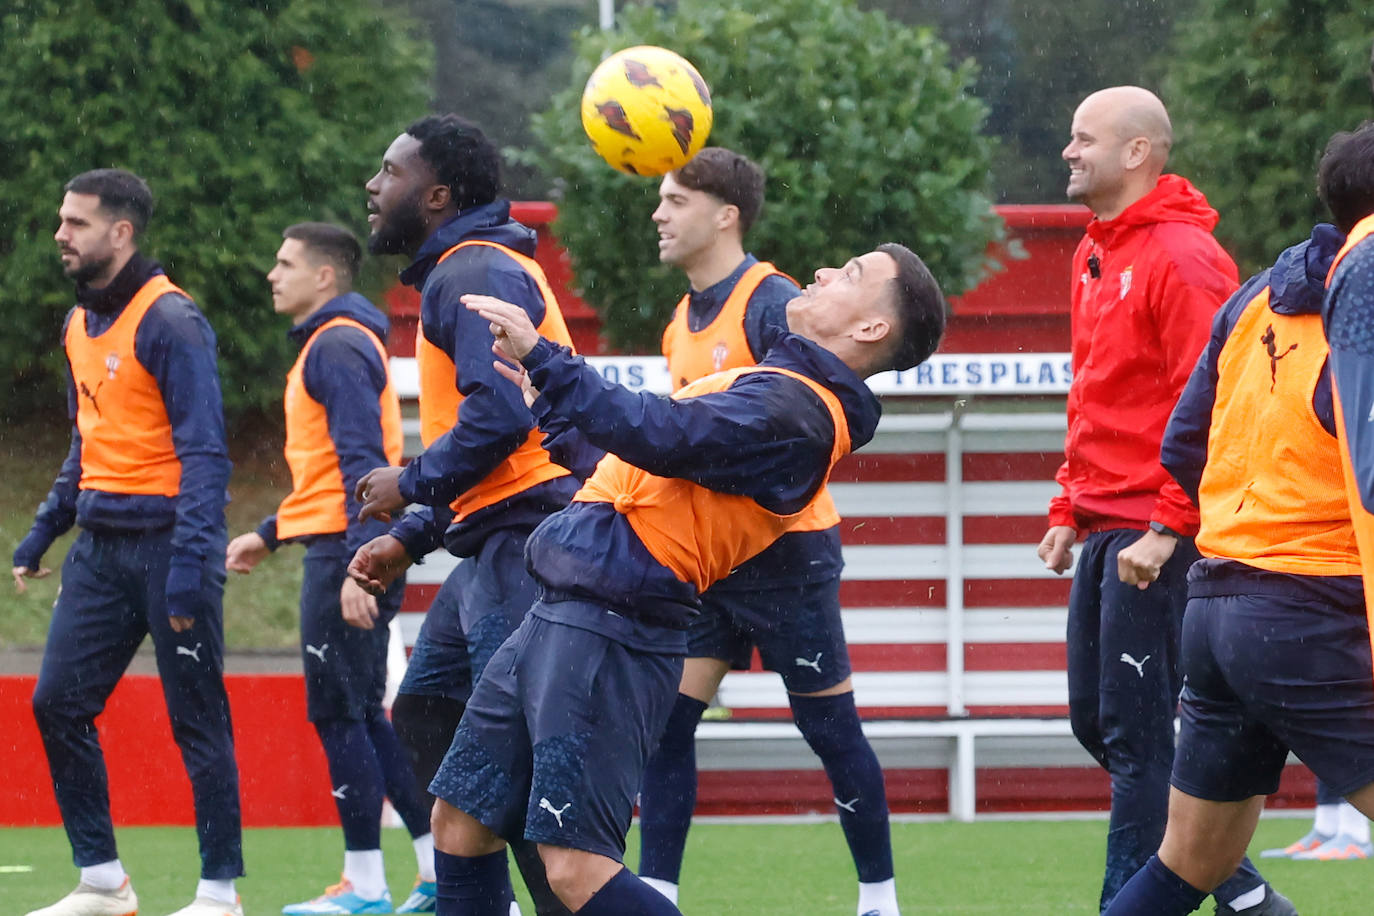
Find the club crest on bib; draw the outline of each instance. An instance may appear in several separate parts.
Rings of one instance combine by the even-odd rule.
[[[716,371],[720,371],[724,368],[729,352],[727,344],[723,341],[716,344],[712,351],[713,366]]]
[[[108,378],[112,380],[116,378],[116,374],[121,362],[120,358],[117,354],[112,352],[105,359],[104,364]]]
[[[1131,289],[1132,281],[1132,267],[1128,267],[1121,272],[1119,280],[1119,298],[1123,301]]]

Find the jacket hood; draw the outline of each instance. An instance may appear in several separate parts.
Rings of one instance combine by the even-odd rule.
[[[1118,233],[1141,226],[1169,222],[1189,223],[1209,233],[1216,226],[1219,216],[1199,190],[1183,177],[1171,174],[1161,176],[1154,189],[1128,207],[1118,216],[1111,220],[1092,219],[1086,227],[1087,234],[1096,241],[1107,239]]]
[[[463,241],[478,240],[498,243],[529,257],[534,257],[537,239],[535,231],[510,218],[510,204],[507,200],[499,199],[490,203],[462,211],[443,224],[424,242],[411,265],[401,271],[400,278],[403,283],[420,289],[440,257],[448,250]]]
[[[287,335],[298,348],[303,346],[314,332],[330,320],[341,317],[352,319],[370,330],[385,344],[389,328],[389,320],[372,303],[359,293],[349,292],[331,299],[302,323],[291,328]]]
[[[1331,265],[1345,238],[1335,226],[1320,222],[1313,228],[1310,238],[1290,247],[1280,254],[1270,271],[1269,281],[1270,293],[1269,307],[1274,312],[1285,315],[1316,314],[1320,312],[1325,290],[1325,281]]]
[[[793,370],[822,384],[838,398],[849,421],[852,452],[857,450],[871,440],[876,430],[881,414],[881,404],[865,381],[831,352],[796,334],[787,333],[775,341],[761,365],[772,365]]]

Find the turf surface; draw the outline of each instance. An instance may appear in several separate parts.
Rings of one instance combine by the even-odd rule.
[[[906,914],[1094,914],[1102,865],[1103,820],[985,821],[974,824],[935,822],[893,824],[893,837],[900,899]],[[681,904],[687,916],[848,916],[854,912],[854,878],[840,831],[834,823],[745,824],[712,822],[695,825],[690,836]],[[342,857],[341,835],[334,829],[248,830],[244,842],[249,876],[239,884],[248,916],[278,914],[282,905],[312,897],[335,880]],[[7,916],[48,904],[74,886],[76,876],[63,833],[57,828],[12,828],[0,830],[0,911]],[[120,831],[121,856],[135,880],[143,916],[163,916],[188,903],[196,875],[193,831],[186,828],[128,828]],[[1354,916],[1374,911],[1374,862],[1304,863],[1266,860],[1260,863],[1267,877],[1288,894],[1306,916]],[[404,831],[387,829],[383,836],[393,897],[399,904],[414,879],[414,856]],[[1252,850],[1287,844],[1310,826],[1307,820],[1271,817],[1262,822]],[[636,861],[632,832],[630,862]]]

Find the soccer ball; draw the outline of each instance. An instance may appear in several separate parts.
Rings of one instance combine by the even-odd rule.
[[[704,146],[714,120],[709,89],[697,70],[681,56],[659,46],[638,46],[619,51],[603,61],[590,76],[583,93],[581,107],[582,124],[596,152],[611,166],[630,175],[659,176],[684,165]]]

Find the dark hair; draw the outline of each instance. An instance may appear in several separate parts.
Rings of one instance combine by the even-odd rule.
[[[879,245],[876,250],[892,257],[897,265],[897,276],[892,280],[893,300],[898,321],[899,337],[887,368],[905,370],[922,363],[934,353],[944,332],[948,308],[941,289],[922,259],[903,245],[889,242]]]
[[[765,175],[761,167],[746,157],[729,149],[718,147],[705,147],[687,163],[672,173],[678,182],[689,189],[705,192],[738,209],[741,233],[747,232],[759,215],[764,201]]]
[[[1317,171],[1317,192],[1330,211],[1339,229],[1346,234],[1362,219],[1374,212],[1374,122],[1366,121],[1354,131],[1336,133],[1327,144]]]
[[[282,234],[283,238],[299,241],[319,258],[328,262],[335,270],[337,285],[341,292],[351,289],[354,279],[357,275],[362,262],[362,252],[360,244],[352,232],[339,225],[322,222],[303,222],[287,227]]]
[[[500,192],[500,156],[498,150],[477,125],[454,114],[426,116],[413,122],[405,132],[421,142],[419,155],[434,171],[437,181],[448,186],[454,203],[460,209],[486,204],[494,200]]]
[[[151,191],[145,180],[131,172],[121,169],[97,169],[78,174],[63,187],[65,192],[99,196],[101,209],[116,220],[126,220],[131,223],[135,239],[144,232],[153,212],[154,203]]]

